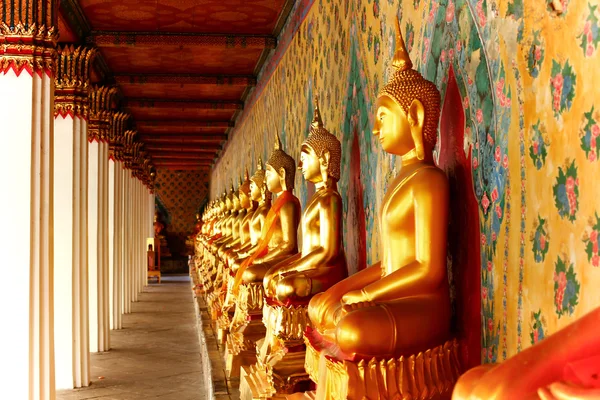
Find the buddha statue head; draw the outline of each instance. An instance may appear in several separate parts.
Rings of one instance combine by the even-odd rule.
[[[252,203],[250,189],[250,184],[251,186],[248,169],[246,167],[244,174],[244,178],[240,180],[240,184],[238,189],[240,202],[242,207],[247,209],[251,207]]]
[[[268,192],[266,187],[265,172],[263,165],[262,157],[259,156],[257,164],[257,169],[254,174],[250,179],[250,195],[252,200],[260,202],[261,201],[266,200],[269,192]]]
[[[390,80],[381,90],[376,101],[376,118],[372,132],[378,137],[384,151],[393,154],[403,156],[413,153],[419,160],[432,159],[432,151],[435,146],[437,138],[437,130],[440,112],[440,95],[435,85],[422,77],[420,73],[414,70],[402,36],[400,30],[399,20],[396,20],[396,49],[392,64],[394,71]]]
[[[277,194],[283,191],[291,191],[294,189],[295,175],[295,162],[293,158],[283,151],[279,136],[277,133],[273,151],[267,163],[267,167],[265,175],[266,183],[268,190],[273,193]]]
[[[341,144],[339,140],[325,128],[321,117],[317,98],[315,97],[314,117],[309,129],[309,135],[301,146],[300,162],[298,167],[302,172],[305,179],[316,184],[323,182],[327,185],[333,182],[339,181],[340,175],[341,153]]]
[[[229,192],[226,197],[226,203],[228,211],[234,211],[235,207],[235,201],[237,200],[237,196],[235,195],[235,191],[232,179],[231,182]]]
[[[219,208],[220,214],[221,216],[225,216],[228,211],[227,202],[227,194],[228,193],[224,192],[221,197],[219,201]]]

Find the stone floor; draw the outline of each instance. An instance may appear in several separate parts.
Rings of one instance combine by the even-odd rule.
[[[200,351],[193,300],[188,276],[171,276],[164,278],[160,285],[152,284],[145,288],[138,301],[132,304],[132,313],[123,316],[123,330],[111,331],[111,351],[104,353],[91,354],[91,384],[88,388],[58,391],[57,400],[109,399],[130,400],[145,399],[202,400],[207,399],[208,389],[204,387]]]

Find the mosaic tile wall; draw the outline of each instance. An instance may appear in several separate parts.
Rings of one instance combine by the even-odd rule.
[[[156,193],[158,200],[167,211],[169,215],[166,230],[168,234],[170,249],[178,253],[185,249],[185,239],[187,235],[191,234],[196,224],[195,216],[200,206],[207,196],[208,190],[203,183],[205,180],[205,172],[189,171],[158,170],[156,180]]]
[[[377,213],[389,180],[398,172],[399,161],[384,153],[372,139],[372,110],[378,89],[387,79],[394,46],[394,19],[398,16],[415,67],[427,78],[435,82],[444,97],[450,66],[455,72],[465,116],[464,150],[471,153],[473,188],[479,204],[481,251],[482,362],[500,361],[537,342],[600,304],[600,251],[597,238],[600,230],[600,161],[600,101],[599,10],[597,0],[546,0],[528,3],[524,0],[394,0],[305,0],[299,2],[280,39],[280,47],[269,61],[220,161],[212,173],[211,196],[221,193],[232,175],[239,176],[245,166],[253,167],[259,154],[266,159],[271,150],[276,132],[280,133],[285,150],[297,158],[312,115],[311,97],[319,95],[324,123],[343,143],[343,163],[340,190],[345,199],[344,245],[353,272],[379,259]],[[296,193],[305,205],[309,192],[300,175],[296,177]]]

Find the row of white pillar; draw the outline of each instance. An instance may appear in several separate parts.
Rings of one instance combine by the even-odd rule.
[[[86,122],[80,116],[55,117],[55,159],[68,164],[70,157],[72,165],[81,165],[79,170],[74,169],[55,170],[55,220],[78,215],[77,207],[83,207],[84,218],[73,218],[72,233],[74,240],[70,237],[61,237],[63,232],[69,232],[69,226],[54,224],[55,247],[64,246],[65,254],[55,253],[55,276],[62,275],[65,279],[55,280],[55,302],[55,318],[68,322],[69,316],[75,316],[71,324],[55,325],[56,349],[60,348],[65,350],[64,354],[56,354],[56,388],[67,388],[87,386],[90,381],[89,352],[102,352],[110,350],[110,329],[122,329],[122,315],[131,312],[131,303],[138,300],[138,295],[146,284],[146,238],[152,236],[153,196],[142,183],[123,167],[123,163],[109,159],[108,143],[95,141],[88,143],[87,138]],[[75,199],[80,196],[82,202],[70,208],[56,202],[58,196],[66,198],[71,195]],[[69,190],[67,181],[81,181]],[[82,137],[81,145],[72,139]],[[81,191],[85,192],[83,196],[76,195]],[[84,240],[87,232],[87,246]],[[72,263],[67,259],[72,255]],[[80,173],[87,170],[87,175]]]
[[[52,400],[57,389],[87,386],[90,382],[90,352],[110,350],[110,329],[122,329],[122,315],[131,312],[131,303],[136,301],[146,282],[146,238],[153,236],[154,195],[120,162],[109,159],[108,142],[88,142],[86,119],[76,115],[54,115],[54,81],[48,74],[17,74],[10,70],[0,75],[0,134],[3,144],[0,148],[1,204],[5,217],[0,242],[3,286],[0,290],[0,301],[3,311],[3,327],[0,331],[0,341],[3,345],[3,359],[10,364],[0,376],[0,384],[8,398]]]

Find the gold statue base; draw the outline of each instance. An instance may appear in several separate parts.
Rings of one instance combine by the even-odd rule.
[[[241,368],[240,391],[240,400],[285,399],[289,395],[298,392],[303,392],[309,390],[311,383],[308,374],[301,368],[302,372],[298,372],[298,366],[302,366],[305,355],[305,351],[299,351],[297,352],[287,353],[279,362],[277,366],[273,367],[258,362],[249,366],[244,366]]]
[[[240,376],[240,367],[253,365],[257,361],[256,354],[256,343],[265,337],[266,329],[262,319],[262,314],[264,291],[262,283],[244,284],[240,286],[234,313],[231,319],[231,323],[229,327],[229,334],[226,341],[225,352],[226,373],[228,377],[233,378]]]
[[[303,340],[303,333],[310,322],[307,312],[307,307],[303,305],[286,307],[278,304],[270,304],[266,303],[263,308],[263,321],[267,329],[264,342],[260,343],[257,361],[254,365],[247,367],[242,367],[243,372],[240,384],[240,394],[246,393],[242,399],[255,399],[274,398],[302,391],[308,390],[311,384],[309,377],[304,368],[306,349]]]
[[[356,362],[335,359],[326,355],[326,350],[321,351],[305,335],[306,351],[305,368],[310,377],[317,385],[316,398],[323,400],[355,399],[359,400],[394,399],[429,399],[434,400],[450,399],[454,385],[461,373],[459,357],[459,346],[456,340],[450,340],[443,344],[432,349],[405,357],[378,360],[374,358],[368,361],[363,360]]]
[[[256,353],[256,343],[265,337],[266,329],[259,316],[258,318],[250,319],[248,323],[244,326],[242,331],[230,332],[227,338],[225,348],[225,354],[226,372],[228,377],[233,378],[239,377],[241,367],[245,366],[249,366],[257,362]]]
[[[227,338],[229,334],[229,332],[231,321],[232,313],[222,310],[221,313],[217,319],[216,325],[217,327],[217,338],[220,344],[224,344],[227,342]]]

